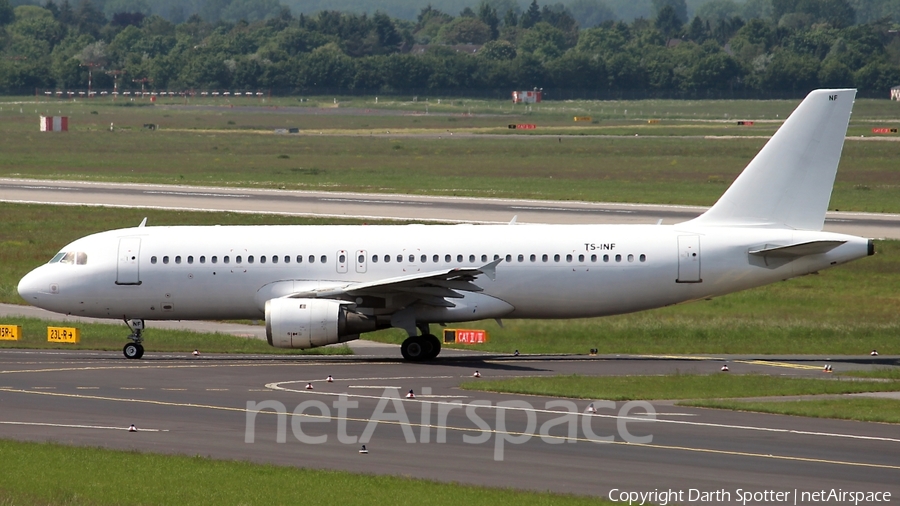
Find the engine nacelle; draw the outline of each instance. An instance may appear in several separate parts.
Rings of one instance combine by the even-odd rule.
[[[376,330],[376,323],[374,318],[350,311],[348,302],[328,299],[307,299],[277,298],[266,301],[265,308],[266,332],[268,343],[275,347],[304,349],[328,345],[358,339],[360,333]]]

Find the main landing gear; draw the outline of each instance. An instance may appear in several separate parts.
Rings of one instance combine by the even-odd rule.
[[[431,360],[437,357],[441,350],[441,341],[435,336],[430,334],[428,324],[417,325],[422,335],[412,336],[408,337],[401,345],[401,353],[404,359],[411,361],[418,361]]]
[[[126,323],[133,332],[128,337],[132,342],[125,345],[123,352],[126,358],[131,359],[140,359],[144,353],[144,349],[142,345],[142,333],[144,329],[144,321],[141,319],[134,319],[130,321],[126,320]]]

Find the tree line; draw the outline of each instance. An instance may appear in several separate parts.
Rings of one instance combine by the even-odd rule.
[[[485,2],[454,15],[430,6],[421,9],[415,20],[396,19],[379,12],[371,15],[332,11],[297,15],[277,4],[273,14],[253,22],[208,21],[196,13],[180,23],[140,12],[118,11],[109,17],[89,0],[11,7],[7,0],[0,1],[0,93],[26,93],[38,89],[86,89],[89,71],[95,88],[111,88],[115,74],[121,89],[140,88],[142,83],[157,90],[269,90],[281,94],[350,93],[507,93],[515,89],[543,88],[549,97],[666,96],[795,96],[817,87],[858,87],[862,93],[886,97],[891,86],[900,85],[900,37],[897,25],[888,17],[861,24],[855,22],[856,12],[849,0],[755,0],[741,5],[762,5],[757,18],[746,12],[709,9],[688,20],[685,0],[652,0],[656,16],[627,22],[608,19],[591,28],[581,28],[571,10],[561,4],[540,4],[535,0],[519,11],[499,0]]]

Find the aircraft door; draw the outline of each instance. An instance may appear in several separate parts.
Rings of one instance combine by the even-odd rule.
[[[348,264],[349,260],[348,258],[348,254],[346,250],[339,250],[336,255],[336,268],[338,273],[348,273]]]
[[[356,273],[365,273],[367,269],[367,252],[364,250],[356,250]]]
[[[117,274],[116,285],[141,285],[139,273],[139,255],[141,238],[127,237],[119,239],[118,253]]]
[[[683,236],[678,236],[678,277],[676,282],[681,283],[702,283],[701,272],[700,239],[698,235],[685,235]]]

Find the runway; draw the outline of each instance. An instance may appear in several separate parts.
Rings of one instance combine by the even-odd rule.
[[[502,199],[300,191],[138,184],[58,181],[0,178],[0,202],[82,205],[176,210],[221,211],[308,216],[460,223],[509,223],[515,216],[518,223],[587,224],[653,224],[657,223],[672,224],[692,219],[705,211],[704,207]],[[872,238],[900,239],[900,214],[828,212],[824,230]]]
[[[608,497],[611,491],[683,490],[685,504],[689,489],[730,491],[734,502],[736,490],[797,492],[835,489],[900,493],[900,438],[894,425],[813,419],[689,408],[665,400],[623,411],[623,402],[606,405],[597,400],[564,401],[545,397],[492,394],[460,389],[459,383],[506,377],[569,374],[659,374],[680,371],[711,372],[719,369],[720,361],[654,357],[444,357],[431,364],[404,363],[391,359],[358,361],[308,357],[276,358],[229,356],[195,358],[148,352],[141,361],[127,361],[116,352],[6,350],[0,352],[0,437],[272,463],[282,465],[408,476],[489,486],[551,491]],[[750,357],[730,357],[731,375],[755,371],[805,376],[822,375],[807,361],[758,363]],[[834,369],[872,366],[867,359],[843,362],[837,358]],[[596,415],[583,414],[591,401],[599,408]],[[416,399],[403,398],[413,388]],[[363,442],[370,453],[358,453]],[[137,433],[125,430],[134,423]],[[471,378],[476,369],[483,378]]]

